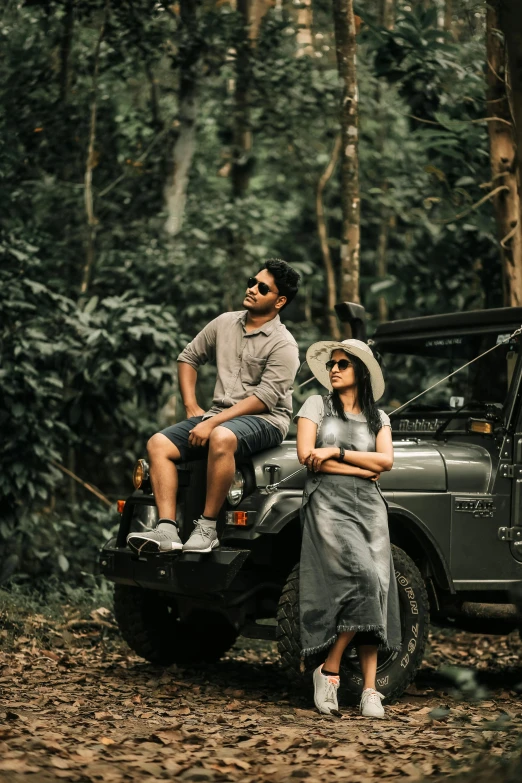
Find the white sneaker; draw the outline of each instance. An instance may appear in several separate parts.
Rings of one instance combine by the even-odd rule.
[[[194,522],[195,527],[187,542],[183,546],[183,552],[208,553],[216,547],[220,545],[215,527],[205,525],[205,520],[200,518]]]
[[[367,688],[362,693],[360,705],[360,711],[363,717],[383,718],[385,714],[385,711],[382,705],[381,700],[385,698],[384,695],[371,688]]]
[[[314,704],[321,714],[337,714],[339,711],[337,697],[337,693],[340,683],[340,677],[331,675],[322,675],[322,664],[313,672],[314,694]]]

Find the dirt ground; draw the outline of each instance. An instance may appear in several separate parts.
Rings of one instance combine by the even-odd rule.
[[[522,720],[522,644],[517,632],[505,637],[434,631],[425,662],[415,683],[398,703],[386,707],[386,720],[374,721],[360,717],[355,707],[344,708],[341,719],[316,714],[310,690],[300,691],[289,683],[279,665],[275,644],[240,639],[229,655],[217,664],[203,668],[161,670],[134,656],[118,637],[108,610],[97,610],[87,619],[66,619],[56,624],[35,615],[14,640],[4,629],[4,652],[0,653],[0,782],[5,783],[73,781],[142,782],[176,779],[183,781],[287,781],[301,778],[310,783],[328,780],[368,783],[383,778],[419,779],[463,772],[484,757],[508,760],[520,749]],[[441,666],[457,666],[465,689],[482,700],[471,702],[455,690]]]

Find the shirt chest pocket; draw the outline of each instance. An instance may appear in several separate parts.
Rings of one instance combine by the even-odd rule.
[[[242,382],[246,385],[258,385],[260,381],[266,365],[266,359],[258,358],[249,356],[245,356],[243,359],[241,369],[241,376]]]

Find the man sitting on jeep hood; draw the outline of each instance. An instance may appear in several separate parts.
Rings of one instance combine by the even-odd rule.
[[[151,531],[130,533],[127,543],[137,552],[209,552],[219,544],[216,529],[217,516],[232,482],[235,470],[235,454],[244,456],[279,445],[287,433],[292,412],[292,385],[299,366],[298,345],[280,320],[279,313],[297,294],[300,275],[282,259],[268,259],[256,277],[249,278],[242,311],[224,313],[209,323],[178,356],[178,372],[180,389],[187,416],[186,420],[169,427],[151,437],[147,445],[152,486],[159,515],[158,525]],[[182,545],[176,520],[176,496],[178,483],[176,462],[208,458],[206,503],[204,510],[187,542]],[[197,403],[195,392],[198,367],[210,360],[216,360],[217,374],[212,407],[205,413]]]

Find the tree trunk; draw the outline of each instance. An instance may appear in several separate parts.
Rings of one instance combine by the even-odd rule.
[[[70,56],[71,52],[74,23],[74,12],[75,0],[67,0],[65,8],[65,13],[63,21],[63,29],[60,50],[60,100],[63,104],[67,102],[70,83]]]
[[[236,42],[235,53],[235,69],[236,75],[232,87],[234,91],[234,118],[231,174],[233,198],[240,198],[246,195],[252,171],[252,149],[253,141],[250,116],[250,87],[252,72],[252,51],[256,45],[263,17],[273,5],[273,0],[236,0],[232,3],[240,17],[242,30]]]
[[[395,0],[380,0],[379,14],[378,21],[381,26],[389,30],[392,30],[394,26],[395,16]]]
[[[312,0],[302,0],[297,15],[297,23],[298,29],[296,38],[297,42],[297,49],[296,56],[313,55],[314,51],[313,44],[312,27],[313,17]]]
[[[506,44],[509,65],[512,111],[514,122],[514,135],[516,150],[516,164],[519,199],[519,203],[522,204],[522,3],[518,0],[497,0],[497,8],[499,19],[499,26],[504,35]]]
[[[376,276],[378,280],[385,280],[388,274],[387,255],[390,214],[387,207],[382,203],[381,210],[376,252]],[[395,0],[381,0],[379,12],[379,24],[389,30],[393,30],[395,19]],[[379,110],[381,131],[378,140],[381,155],[384,155],[384,149],[386,138],[386,118],[385,113],[381,104]],[[378,316],[379,322],[384,322],[388,320],[388,303],[385,295],[379,295],[377,302]],[[381,79],[377,88],[377,101],[382,104],[382,96],[383,86]],[[385,193],[388,189],[388,182],[385,178],[381,184],[381,190]]]
[[[499,240],[503,273],[504,303],[509,306],[522,306],[522,224],[520,208],[520,198],[517,186],[516,151],[515,139],[509,102],[509,92],[506,82],[506,53],[505,40],[499,30],[499,23],[496,9],[491,5],[487,6],[487,97],[490,108],[488,112],[500,120],[488,122],[490,149],[490,157],[493,187],[506,186],[493,199],[493,204]]]
[[[445,0],[444,7],[444,22],[443,26],[445,31],[452,34],[453,30],[453,0]]]
[[[110,5],[110,0],[106,0],[103,20],[100,29],[95,52],[92,82],[92,93],[90,117],[88,151],[84,179],[84,200],[87,223],[86,257],[84,265],[80,290],[81,295],[85,295],[88,291],[95,262],[95,244],[96,230],[98,222],[94,210],[94,201],[92,185],[92,173],[97,164],[97,156],[95,148],[96,138],[97,120],[98,81],[101,45],[103,41],[109,17]]]
[[[341,144],[341,137],[337,135],[330,160],[318,183],[316,195],[316,208],[318,232],[326,277],[327,295],[327,313],[330,337],[336,340],[340,340],[341,336],[334,308],[337,301],[337,289],[333,264],[328,243],[328,235],[326,221],[324,212],[323,195],[324,190],[333,173],[338,160]]]
[[[235,109],[232,166],[232,190],[234,198],[240,198],[244,196],[248,188],[250,176],[252,141],[252,134],[250,124],[249,90],[251,77],[251,50],[252,42],[250,34],[251,10],[252,0],[237,0],[237,10],[240,15],[243,28],[241,39],[237,41],[236,52]]]
[[[180,0],[179,8],[180,22],[180,36],[181,40],[179,45],[178,132],[173,148],[171,169],[168,175],[164,190],[164,199],[167,218],[164,228],[167,234],[173,237],[179,233],[182,227],[185,211],[189,174],[196,146],[197,90],[197,73],[201,47],[197,34],[198,12],[199,0]]]
[[[250,0],[250,5],[249,22],[250,26],[249,31],[249,36],[252,42],[252,45],[255,46],[257,41],[262,20],[269,9],[274,6],[274,0]],[[302,0],[300,1],[306,3],[308,0]]]
[[[376,278],[381,281],[385,280],[388,274],[387,256],[388,244],[390,217],[387,207],[383,204],[381,207],[381,212],[376,253]],[[385,295],[380,295],[377,300],[378,314],[378,320],[382,323],[388,320],[388,304]],[[385,193],[388,189],[388,182],[384,181],[380,186]]]
[[[342,226],[340,258],[341,262],[341,301],[360,302],[359,288],[360,266],[359,262],[360,240],[360,203],[358,169],[358,99],[356,75],[356,34],[352,0],[333,0],[333,10],[338,70],[342,88],[342,98],[340,114],[341,136],[341,194]]]

